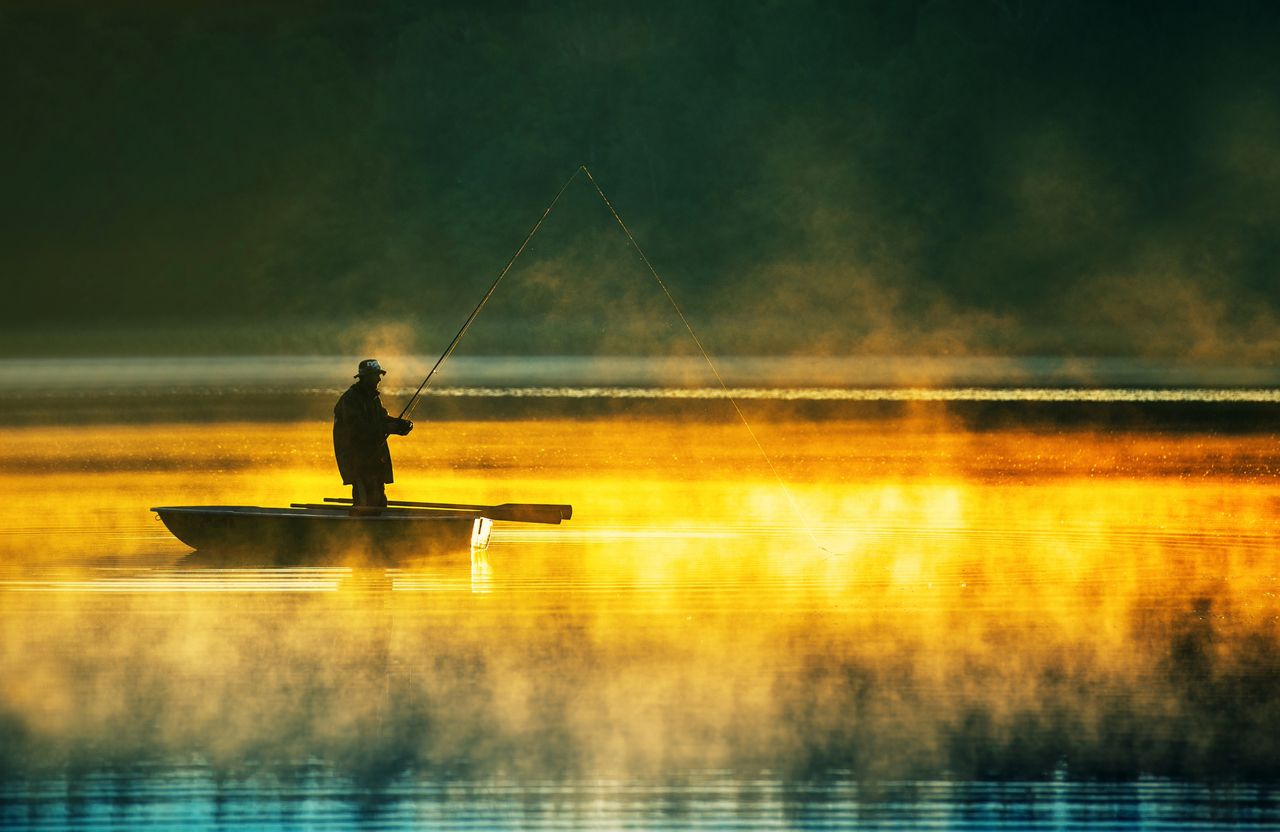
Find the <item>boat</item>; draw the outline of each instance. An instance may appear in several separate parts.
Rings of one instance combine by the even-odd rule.
[[[474,548],[487,548],[493,521],[472,512],[446,512],[391,508],[373,512],[340,507],[296,507],[224,506],[164,506],[151,509],[177,539],[200,552],[215,551],[252,550],[274,554],[307,554],[319,557],[344,556],[417,556],[429,554],[465,553]]]
[[[340,556],[413,557],[433,554],[460,553],[487,548],[494,520],[557,524],[572,517],[571,505],[525,504],[481,505],[392,501],[384,508],[352,507],[349,499],[327,498],[324,504],[296,503],[286,508],[251,506],[164,506],[150,508],[177,539],[199,551],[244,551],[324,557]]]

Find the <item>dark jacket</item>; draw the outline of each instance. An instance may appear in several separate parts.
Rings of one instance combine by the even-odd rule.
[[[405,422],[389,415],[381,403],[377,390],[357,382],[344,392],[335,406],[333,434],[335,456],[344,484],[353,484],[356,479],[368,480],[376,478],[383,483],[393,483],[393,473],[387,438],[390,433],[404,433]]]

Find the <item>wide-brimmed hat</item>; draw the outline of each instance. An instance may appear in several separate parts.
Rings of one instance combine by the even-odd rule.
[[[355,378],[359,378],[363,376],[376,374],[385,376],[386,372],[381,366],[377,360],[372,358],[360,361]]]

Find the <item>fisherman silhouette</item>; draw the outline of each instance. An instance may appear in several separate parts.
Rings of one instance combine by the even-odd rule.
[[[344,484],[352,485],[352,501],[354,506],[371,507],[386,507],[385,484],[393,482],[392,464],[387,440],[388,434],[407,435],[413,428],[412,421],[390,416],[380,402],[378,386],[385,371],[376,359],[365,359],[359,363],[355,383],[340,397],[334,409],[333,441],[336,460]]]

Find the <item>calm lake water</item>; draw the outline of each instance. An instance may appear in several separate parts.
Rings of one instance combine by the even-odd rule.
[[[0,428],[0,703],[0,826],[7,828],[897,828],[1196,829],[1280,827],[1280,445],[1274,432],[1089,427],[971,430],[935,407],[882,418],[762,418],[754,427],[785,487],[732,419],[512,418],[431,422],[429,407],[413,436],[394,440],[398,498],[477,502],[572,502],[575,518],[561,526],[496,525],[490,548],[463,556],[277,567],[203,559],[169,536],[146,509],[155,504],[285,504],[340,495],[322,419],[12,425]]]

